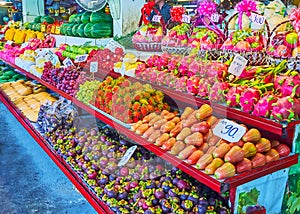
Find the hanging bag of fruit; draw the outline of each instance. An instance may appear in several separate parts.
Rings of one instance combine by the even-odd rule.
[[[142,51],[161,51],[161,41],[163,37],[163,32],[165,28],[165,25],[163,19],[160,15],[159,11],[158,11],[154,8],[155,4],[154,2],[150,2],[145,4],[141,10],[141,16],[139,25],[140,27],[138,31],[133,35],[132,40],[133,45],[135,49]],[[154,19],[150,20],[152,10],[155,10],[156,15]]]
[[[193,22],[193,30],[189,39],[189,43],[188,45],[192,53],[198,53],[200,57],[204,58],[206,57],[210,59],[215,60],[220,57],[220,52],[219,50],[223,43],[225,38],[223,31],[216,24],[222,24],[224,19],[217,10],[217,4],[209,0],[203,0],[199,5],[197,9],[197,13]],[[205,25],[204,26],[199,25]]]
[[[188,39],[191,31],[190,22],[189,16],[185,15],[186,11],[184,7],[182,6],[175,6],[170,10],[171,18],[167,24],[167,26],[174,25],[167,33],[167,34],[162,40],[162,51],[165,52],[172,54],[184,54],[182,55],[188,54]]]
[[[233,58],[237,53],[244,57],[244,58],[248,60],[248,65],[262,65],[267,63],[265,49],[266,45],[265,38],[269,38],[270,32],[269,24],[266,19],[257,12],[257,6],[255,1],[251,0],[244,0],[236,5],[235,10],[238,12],[231,16],[225,26],[224,33],[227,39],[224,43],[221,48],[223,54],[229,58]],[[237,30],[235,30],[229,34],[229,27],[236,18],[236,22]]]
[[[300,24],[300,8],[296,8],[298,9],[294,9],[290,15],[288,20],[283,21],[274,27],[267,42],[267,46],[268,62],[271,64],[279,64],[282,60],[286,60],[288,68],[295,70],[300,70],[300,42],[299,38]],[[289,23],[289,27],[287,30],[281,27]],[[278,32],[279,27],[280,28],[285,31]]]

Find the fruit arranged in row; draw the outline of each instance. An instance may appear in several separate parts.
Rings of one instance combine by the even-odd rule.
[[[93,55],[96,53],[94,52],[100,49],[100,48],[96,46],[87,45],[81,46],[73,45],[71,46],[67,44],[61,44],[59,48],[55,53],[59,56],[61,60],[65,60],[64,59],[69,57],[70,59],[75,60],[77,56],[88,54],[89,55]]]
[[[192,165],[208,174],[214,174],[217,179],[222,179],[233,176],[237,173],[241,173],[266,164],[267,163],[289,155],[290,151],[289,147],[275,140],[270,140],[261,136],[260,131],[254,128],[249,129],[244,125],[247,131],[239,141],[235,143],[231,143],[215,135],[213,131],[214,127],[218,124],[219,119],[212,115],[213,111],[209,104],[204,104],[199,109],[195,110],[187,106],[181,116],[168,111],[164,111],[160,114],[152,113],[148,115],[132,126],[132,130],[137,134],[148,140],[150,142],[191,165]]]
[[[0,76],[0,84],[3,83],[8,82],[12,82],[17,81],[22,79],[25,80],[26,78],[22,75],[16,72],[9,68],[5,67],[1,67]]]
[[[94,92],[98,89],[101,82],[97,80],[92,80],[94,81],[86,81],[82,84],[79,85],[79,89],[76,94],[76,98],[84,103],[88,105],[93,98]]]
[[[108,76],[100,85],[98,90],[95,91],[94,98],[91,102],[96,107],[105,112],[126,123],[131,123],[136,122],[141,119],[148,114],[156,111],[158,112],[170,108],[168,104],[164,101],[164,94],[160,91],[153,89],[150,85],[146,84],[144,85],[138,82],[133,83],[124,77],[120,77],[116,79],[111,78],[113,77]]]
[[[105,202],[115,213],[185,213],[190,212],[204,214],[202,213],[213,212],[220,214],[225,214],[229,213],[226,203],[222,197],[207,187],[191,179],[185,174],[176,168],[171,168],[158,158],[144,149],[138,146],[136,150],[128,162],[122,166],[117,165],[131,144],[113,131],[107,128],[99,130],[83,128],[77,131],[75,127],[67,130],[57,130],[54,132],[46,134],[48,140],[54,148],[73,168],[86,182],[95,192],[101,200]]]

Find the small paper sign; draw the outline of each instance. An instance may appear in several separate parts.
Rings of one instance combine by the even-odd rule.
[[[217,23],[219,22],[220,16],[219,14],[215,13],[211,15],[211,21]]]
[[[162,16],[158,15],[154,15],[152,18],[152,22],[160,22],[160,20]]]
[[[246,132],[246,128],[232,121],[225,119],[221,119],[223,120],[220,120],[216,127],[213,130],[213,134],[229,142],[238,142],[243,136]]]
[[[21,45],[21,49],[22,49],[26,48],[29,44],[30,43],[26,42]]]
[[[236,76],[240,76],[246,66],[248,62],[248,60],[238,54],[236,54],[228,70],[228,72]]]
[[[83,55],[80,55],[76,56],[75,63],[85,62],[87,60],[88,56],[87,54]]]
[[[182,17],[182,22],[186,23],[190,23],[191,21],[191,16],[183,14]]]
[[[96,61],[92,62],[90,64],[90,72],[92,73],[96,73],[98,70],[98,62]]]
[[[5,43],[8,45],[12,45],[13,43],[13,41],[9,40]]]
[[[57,55],[50,50],[47,52],[48,61],[49,59],[51,61],[53,65],[56,65],[57,64],[59,60]]]
[[[124,155],[118,164],[118,166],[122,166],[126,164],[134,153],[137,148],[137,146],[133,146],[129,148]]]
[[[264,16],[257,14],[251,14],[250,20],[251,24],[251,28],[254,29],[261,29],[265,22],[265,18],[266,19]]]
[[[71,59],[69,57],[67,58],[63,61],[63,64],[67,67],[74,66],[74,65]]]

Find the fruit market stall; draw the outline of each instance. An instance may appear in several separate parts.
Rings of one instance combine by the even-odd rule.
[[[178,23],[164,35],[163,25],[145,22],[132,37],[133,46],[138,50],[126,49],[111,39],[103,40],[103,45],[85,38],[75,40],[80,34],[93,38],[111,36],[112,28],[98,28],[102,23],[111,24],[115,15],[111,16],[104,11],[86,12],[70,17],[69,22],[61,25],[53,25],[54,20],[49,16],[37,17],[34,23],[28,23],[25,29],[8,29],[5,34],[4,48],[0,52],[0,58],[8,67],[1,67],[0,85],[2,101],[96,209],[99,213],[187,213],[229,213],[280,212],[282,202],[290,167],[298,162],[297,150],[300,119],[299,67],[297,63],[298,23],[292,20],[299,15],[298,9],[289,13],[288,32],[284,33],[276,31],[286,23],[278,23],[271,31],[267,20],[254,22],[260,18],[256,11],[248,24],[255,30],[246,27],[248,14],[244,7],[263,10],[260,4],[245,0],[237,5],[235,12],[245,13],[245,18],[232,14],[224,27],[204,22],[203,17],[215,17],[217,12],[216,3],[206,1],[199,5],[194,23],[190,24],[183,7],[176,7],[171,10],[172,18]],[[99,127],[80,124],[77,119],[82,113],[95,116]],[[60,34],[72,35],[73,44],[66,44],[69,38],[62,39],[55,46],[56,37],[51,34],[52,26],[59,26]],[[278,199],[265,200],[276,194]],[[40,32],[43,24],[46,31]],[[204,9],[211,8],[211,12]]]

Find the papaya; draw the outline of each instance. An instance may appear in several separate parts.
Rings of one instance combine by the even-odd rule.
[[[182,128],[182,123],[177,123],[175,127],[170,131],[170,135],[171,137],[175,137],[181,132]]]
[[[142,121],[138,121],[138,122],[132,125],[131,128],[132,131],[136,131],[138,128],[138,127],[142,125],[144,123]]]
[[[153,112],[154,113],[151,113],[148,115],[144,117],[142,121],[144,122],[142,123],[149,123],[156,115],[157,117],[157,114]]]
[[[149,125],[152,126],[158,121],[162,119],[163,118],[159,115],[156,116],[152,119],[150,120]]]
[[[184,142],[188,145],[193,145],[198,147],[202,145],[203,143],[203,135],[199,132],[195,132],[197,133],[194,133],[188,136],[184,139]]]
[[[191,130],[193,132],[201,132],[203,134],[209,133],[207,132],[210,130],[210,126],[206,121],[202,121],[197,123],[196,123],[192,125]]]
[[[213,116],[208,117],[206,120],[206,121],[209,125],[211,127],[215,125],[218,120],[218,118],[216,118],[216,117],[212,115]]]
[[[237,173],[241,173],[252,169],[252,164],[251,162],[248,158],[244,158],[244,159],[236,164],[236,171]]]
[[[209,147],[208,143],[203,143],[199,148],[199,150],[203,151],[205,154],[209,148]]]
[[[189,115],[195,111],[194,109],[190,107],[186,107],[184,110],[184,111],[181,116],[180,119],[183,120],[187,119]]]
[[[176,136],[176,140],[179,141],[184,141],[185,138],[191,134],[192,134],[191,129],[187,127],[185,128],[183,128],[180,133]]]
[[[211,106],[207,104],[203,104],[197,111],[196,114],[196,118],[201,121],[202,120],[211,116],[213,112],[213,110]]]
[[[241,147],[242,148],[244,146],[245,142],[241,140],[237,141],[239,142],[235,142],[229,143],[230,147],[232,147],[236,145],[237,146]]]
[[[137,133],[135,134],[142,135],[143,135],[149,127],[148,123],[144,123],[146,124],[143,124],[137,128],[135,132]]]
[[[257,152],[264,153],[270,150],[271,148],[271,143],[268,139],[264,138],[262,138],[256,143],[255,147],[256,145]]]
[[[231,177],[235,175],[236,173],[236,169],[234,165],[232,163],[228,162],[226,163],[225,163],[217,169],[216,170],[214,174],[217,179],[223,179]]]
[[[197,162],[200,158],[200,157],[204,155],[203,151],[199,150],[197,150],[193,152],[188,158],[187,163],[191,165],[193,165],[197,163]]]
[[[198,122],[197,117],[196,119],[195,114],[192,113],[187,119],[181,121],[183,121],[183,127],[190,127],[194,124]]]
[[[167,122],[167,120],[165,119],[161,119],[157,121],[153,124],[153,125],[155,129],[161,129],[159,128]]]
[[[270,162],[277,160],[281,157],[280,156],[277,150],[276,149],[272,149],[265,154],[266,157],[266,161],[267,163]]]
[[[148,139],[149,142],[154,143],[155,142],[157,138],[161,136],[161,134],[160,130],[155,130],[150,136]]]
[[[169,120],[167,121],[171,120],[177,116],[173,113],[171,112],[169,113],[163,117],[165,118],[163,119]]]
[[[243,149],[245,154],[245,158],[247,158],[251,157],[255,155],[257,151],[256,147],[253,143],[249,142],[247,142],[243,145],[242,149]]]
[[[163,109],[160,115],[161,116],[163,117],[170,113],[168,110],[164,109],[164,111]]]
[[[213,161],[213,157],[212,154],[205,154],[197,161],[196,166],[196,168],[202,170],[206,168],[206,166],[207,166]]]
[[[148,139],[155,130],[154,127],[150,126],[152,127],[150,127],[146,130],[142,136],[144,138]]]
[[[160,131],[163,133],[168,133],[173,129],[175,128],[176,124],[174,122],[170,121],[167,122],[160,127]]]
[[[252,166],[252,168],[254,168],[265,165],[266,163],[266,157],[265,155],[260,153],[256,153],[255,156],[253,156],[251,160]]]
[[[188,145],[178,154],[178,158],[182,160],[183,160],[189,157],[193,152],[197,150],[195,146],[193,145]]]
[[[224,157],[226,154],[231,148],[227,143],[221,143],[213,152],[213,157],[216,158],[224,158]]]
[[[210,146],[206,152],[206,154],[211,154],[211,156],[216,148],[216,146]]]
[[[252,128],[246,132],[242,138],[243,141],[246,142],[251,142],[255,143],[259,141],[261,138],[261,134],[259,130],[255,128]]]
[[[180,141],[176,141],[176,142],[171,149],[170,152],[172,155],[178,155],[180,151],[181,152],[186,146],[186,144],[184,142]]]
[[[205,173],[211,175],[215,173],[216,169],[220,167],[220,166],[224,164],[224,161],[220,158],[215,158],[210,164],[205,167]]]
[[[245,154],[243,149],[237,146],[233,146],[235,147],[232,147],[224,157],[225,162],[230,162],[234,164],[235,163],[242,161],[244,158]]]
[[[211,146],[215,146],[221,139],[221,138],[215,135],[214,135],[208,139],[207,143]]]
[[[176,140],[173,136],[172,138],[170,138],[166,141],[163,143],[162,148],[164,150],[168,151],[173,147],[176,142]]]
[[[175,117],[171,120],[170,121],[174,122],[176,124],[180,122],[182,120],[180,118],[176,116],[177,117]]]
[[[157,146],[159,146],[159,147],[163,145],[163,143],[169,139],[169,134],[167,133],[163,133],[161,136],[156,139],[154,144]]]

